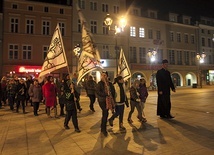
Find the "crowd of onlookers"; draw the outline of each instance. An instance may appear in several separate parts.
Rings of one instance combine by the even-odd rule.
[[[0,105],[0,109],[4,104],[4,106],[8,105],[10,108],[10,110],[14,111],[19,112],[20,104],[24,113],[26,113],[25,108],[29,103],[33,107],[32,100],[30,100],[30,95],[29,97],[28,91],[30,87],[33,83],[34,82],[31,76],[27,76],[26,80],[18,78],[19,77],[15,75],[13,78],[8,78],[4,76],[3,76],[1,80],[0,91],[0,98],[1,100]]]

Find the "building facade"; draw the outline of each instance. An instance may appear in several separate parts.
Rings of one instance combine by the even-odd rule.
[[[27,73],[37,78],[47,54],[48,49],[55,29],[57,24],[61,25],[60,26],[66,53],[68,59],[71,59],[71,37],[72,33],[71,29],[72,9],[70,6],[60,5],[38,2],[19,0],[4,0],[3,11],[3,39],[2,62],[2,75],[7,75],[5,76],[12,77],[14,73],[20,77],[25,77]],[[60,74],[64,73],[68,73],[67,67],[64,69],[51,73],[60,78]],[[71,61],[68,61],[70,68],[72,67]]]
[[[149,8],[145,10],[138,6],[126,6],[126,0],[114,0],[98,1],[80,0],[72,1],[72,6],[20,0],[5,0],[3,10],[3,41],[2,60],[2,75],[11,75],[18,72],[17,66],[25,67],[24,73],[19,73],[22,75],[34,68],[39,70],[44,60],[53,33],[57,23],[60,23],[66,53],[71,74],[77,71],[77,63],[78,59],[73,52],[74,47],[79,43],[81,47],[81,25],[76,6],[78,4],[86,20],[88,28],[92,33],[95,44],[99,51],[103,64],[104,70],[109,71],[111,81],[117,75],[116,68],[118,60],[118,53],[122,48],[131,70],[132,76],[128,83],[131,84],[134,79],[143,77],[147,80],[147,85],[155,88],[156,84],[155,74],[161,67],[161,63],[162,59],[168,59],[169,63],[169,70],[171,71],[173,80],[176,86],[191,86],[196,83],[201,85],[210,84],[214,84],[214,78],[213,74],[214,66],[214,44],[213,40],[214,28],[214,23],[213,19],[203,17],[197,22],[192,20],[190,16],[169,12],[168,14],[160,15],[158,10],[153,10]],[[115,34],[116,30],[115,27],[122,16],[128,20],[123,32]],[[113,20],[112,26],[108,27],[104,24],[104,20],[108,13]],[[206,55],[203,63],[198,63],[197,54],[202,55],[203,51]],[[101,78],[98,70],[91,73],[97,81]],[[65,68],[56,72],[56,76],[67,72]],[[154,62],[152,58],[156,58]]]

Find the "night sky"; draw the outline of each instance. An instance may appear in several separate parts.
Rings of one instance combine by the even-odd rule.
[[[214,0],[126,0],[130,3],[128,4],[133,3],[141,6],[144,8],[150,8],[155,9],[161,12],[166,13],[171,12],[193,16],[197,16],[201,15],[204,16],[213,17],[214,19]]]
[[[131,4],[133,3],[138,5],[141,6],[146,9],[147,8],[155,9],[163,13],[173,12],[177,13],[181,13],[186,15],[195,16],[200,16],[198,15],[206,16],[214,18],[214,0],[125,0],[129,3],[127,4]],[[62,4],[66,5],[67,0],[33,0],[36,1],[41,1],[51,3],[55,3]],[[2,4],[3,0],[0,0],[0,10],[2,13]],[[71,1],[73,0],[69,0]]]

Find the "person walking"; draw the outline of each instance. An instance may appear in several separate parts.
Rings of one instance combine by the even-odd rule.
[[[43,85],[42,92],[43,90],[43,96],[45,99],[46,108],[47,112],[47,116],[50,117],[51,117],[51,111],[49,111],[53,109],[54,110],[54,114],[55,118],[58,118],[57,115],[56,99],[57,95],[57,89],[54,83],[53,82],[53,78],[52,76],[48,76],[47,78],[47,82]]]
[[[64,91],[63,95],[65,99],[64,102],[65,100],[66,117],[65,115],[64,128],[66,129],[70,129],[70,127],[68,125],[69,122],[72,117],[72,122],[76,132],[81,132],[78,125],[77,112],[77,108],[75,104],[76,104],[75,101],[76,103],[75,99],[76,101],[76,95],[74,89],[74,84],[72,83],[70,83],[68,87],[64,87]],[[66,82],[65,84],[67,84]]]
[[[6,105],[7,95],[7,83],[8,85],[6,76],[3,76],[1,80],[1,91],[2,95],[1,98],[2,96],[1,100],[4,105]]]
[[[27,78],[26,83],[27,87],[27,91],[29,91],[30,85],[32,85],[34,83],[33,79],[31,75],[28,75]],[[29,101],[30,103],[30,105],[33,106],[32,100],[31,99],[28,93],[25,95],[27,95],[26,98],[26,107],[28,104]]]
[[[31,84],[28,90],[29,97],[31,98],[33,106],[34,114],[34,116],[38,116],[38,111],[40,103],[42,100],[42,89],[40,85],[39,84],[38,80],[36,79],[35,78],[33,84]]]
[[[64,100],[64,95],[63,97],[64,89],[64,79],[60,81],[59,81],[57,86],[58,92],[58,96],[60,108],[60,116],[65,116],[64,109],[65,106],[63,105],[65,105]]]
[[[92,112],[95,112],[94,108],[94,104],[96,99],[96,94],[95,96],[96,92],[96,86],[97,84],[91,75],[90,76],[89,74],[88,79],[86,82],[87,96],[88,96],[90,100],[90,104],[89,107]]]
[[[10,111],[11,109],[13,112],[14,108],[15,98],[16,94],[17,86],[15,83],[14,79],[10,79],[8,84],[7,87],[7,93],[8,103],[10,107]]]
[[[128,116],[128,121],[129,123],[133,123],[133,120],[131,118],[133,113],[135,109],[136,106],[136,110],[137,108],[139,118],[138,118],[142,124],[143,120],[142,115],[142,112],[140,104],[140,100],[138,91],[140,82],[139,80],[135,80],[130,88],[130,104],[131,108],[129,113]]]
[[[115,113],[113,113],[113,114],[109,120],[109,125],[112,126],[113,126],[113,121],[118,115],[119,117],[119,127],[120,131],[123,131],[127,129],[123,126],[123,120],[125,104],[126,104],[127,107],[129,107],[125,91],[124,84],[124,80],[122,76],[118,76],[115,80],[113,84],[114,84],[115,90]]]
[[[174,118],[174,116],[172,116],[170,112],[171,110],[170,91],[170,87],[173,92],[176,92],[174,85],[172,81],[170,72],[166,69],[168,69],[168,60],[164,59],[162,62],[162,69],[158,70],[156,75],[157,85],[158,100],[157,101],[157,115],[161,117],[162,118]]]
[[[112,110],[114,109],[114,103],[115,93],[115,89],[113,85],[109,80],[108,82],[108,72],[104,72],[104,70],[101,74],[101,81],[99,81],[96,88],[96,92],[98,100],[99,105],[102,111],[101,126],[101,134],[102,132],[104,136],[106,136],[108,135],[107,128],[107,123],[108,119],[109,109]]]
[[[25,79],[20,79],[18,84],[17,85],[17,89],[16,93],[17,91],[16,106],[16,111],[18,114],[20,105],[21,104],[23,112],[23,114],[27,113],[25,111],[25,105],[27,90],[27,86],[24,80]]]
[[[145,104],[146,100],[148,96],[148,91],[146,86],[146,82],[144,78],[141,78],[140,81],[139,87],[138,91],[140,100],[140,105],[142,113],[143,122],[147,122],[147,120],[144,112]],[[137,116],[138,119],[141,117]]]

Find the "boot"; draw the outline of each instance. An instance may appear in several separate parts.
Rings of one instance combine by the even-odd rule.
[[[57,107],[55,107],[54,110],[54,116],[55,118],[59,118],[57,115]]]
[[[120,131],[125,131],[126,129],[123,125],[123,123],[120,123],[119,127]]]
[[[50,108],[48,107],[46,108],[47,114],[48,115],[46,116],[51,117],[50,114]]]

